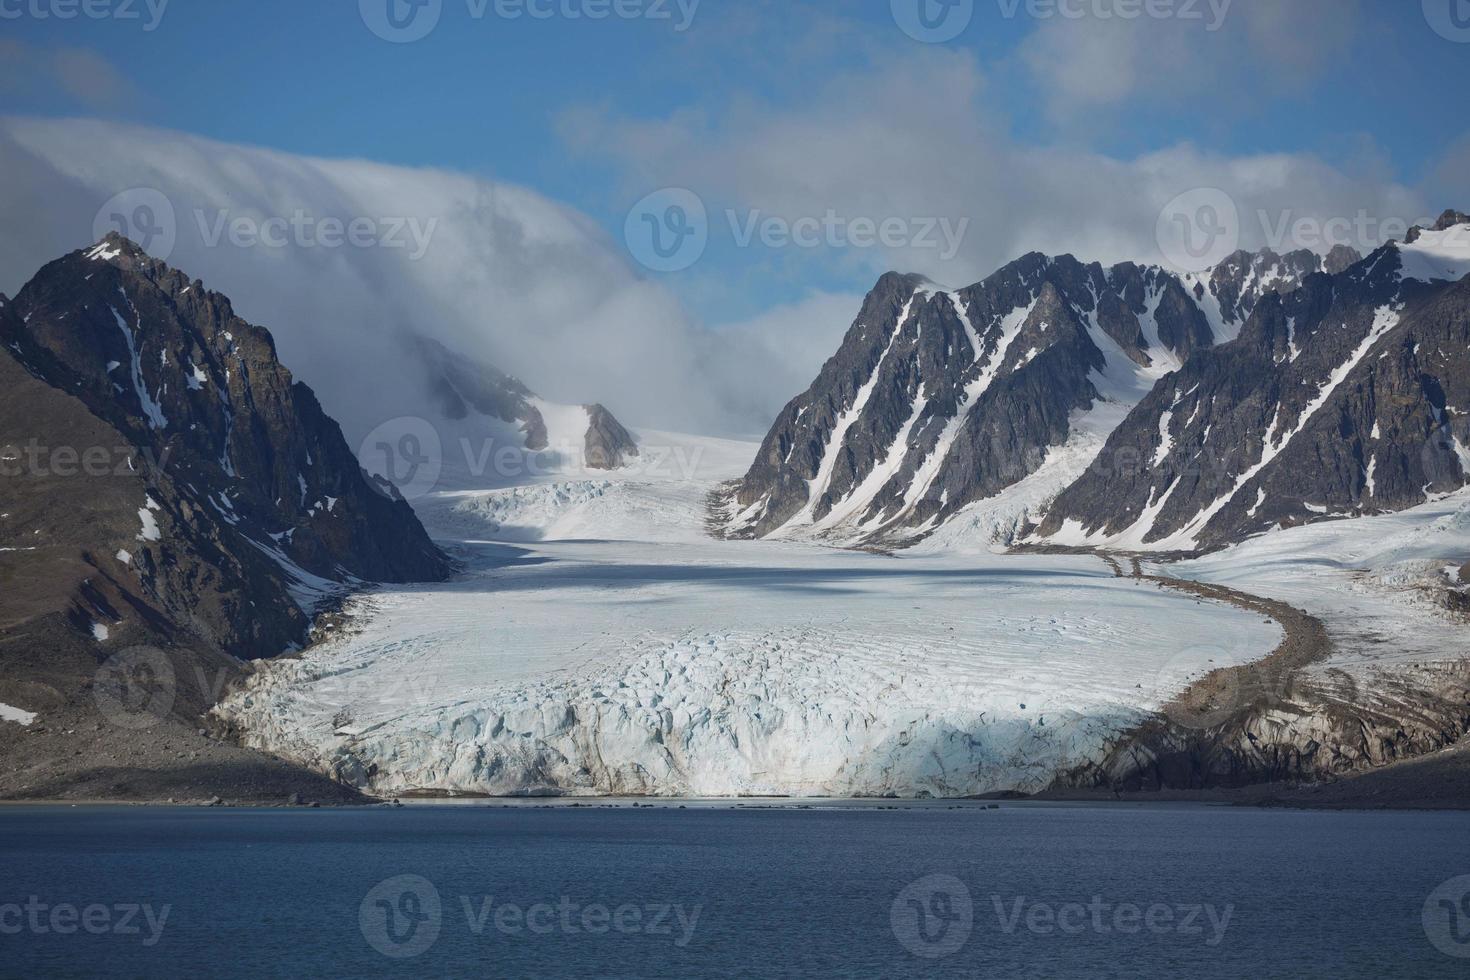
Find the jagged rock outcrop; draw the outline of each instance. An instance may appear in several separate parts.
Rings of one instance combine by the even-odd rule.
[[[1335,274],[1360,261],[1362,255],[1350,246],[1337,245],[1324,257],[1305,249],[1279,254],[1268,248],[1254,254],[1241,249],[1231,254],[1205,276],[1185,276],[1195,300],[1211,315],[1221,340],[1232,338],[1242,327],[1263,297],[1272,294],[1284,294],[1295,290],[1310,276],[1320,272]]]
[[[3,590],[0,642],[8,657],[32,660],[25,634],[39,623],[52,639],[63,621],[97,657],[123,643],[163,644],[245,659],[272,656],[304,641],[317,602],[358,582],[439,580],[452,570],[405,502],[366,479],[335,422],[278,361],[271,334],[236,317],[227,299],[148,256],[128,240],[111,235],[98,245],[50,263],[0,310],[0,442],[10,469],[0,485],[0,547],[14,580],[39,583],[25,590]]]
[[[469,418],[472,412],[518,426],[523,434],[525,448],[536,452],[548,447],[548,429],[542,413],[533,403],[536,395],[517,379],[487,364],[472,361],[450,350],[438,341],[420,337],[416,342],[418,354],[427,369],[427,381],[444,418],[457,421]]]
[[[995,496],[1036,472],[1055,450],[1082,430],[1105,433],[1164,376],[1238,331],[1238,324],[1265,294],[1294,288],[1326,263],[1347,260],[1341,252],[1326,260],[1306,252],[1237,254],[1204,278],[1180,277],[1163,269],[1124,263],[1107,269],[1066,256],[1027,255],[974,286],[950,293],[912,276],[885,275],[868,296],[856,322],[809,390],[792,401],[779,416],[749,472],[730,496],[718,504],[717,522],[730,536],[809,535],[859,543],[895,543],[923,536],[974,502]]]
[[[1198,356],[1161,381],[1112,434],[1097,461],[1053,503],[1036,539],[1059,544],[1184,551],[1222,546],[1259,532],[1319,519],[1401,510],[1470,483],[1470,285],[1470,228],[1452,212],[1409,244],[1390,244],[1340,273],[1310,275],[1297,290],[1260,299],[1237,339]]]
[[[434,340],[419,337],[415,342],[416,354],[426,370],[426,380],[441,418],[455,424],[458,432],[473,432],[477,421],[513,425],[520,434],[520,447],[535,454],[549,449],[579,457],[586,469],[615,470],[639,455],[636,438],[601,404],[581,406],[581,415],[567,406],[548,404],[519,380],[488,364],[462,355]],[[573,419],[567,431],[551,432],[547,414]]]
[[[588,469],[614,470],[623,466],[631,459],[639,456],[638,445],[633,435],[601,404],[584,406],[588,416],[588,426],[585,441],[584,459]]]
[[[1336,670],[1299,678],[1281,695],[1254,701],[1209,727],[1181,723],[1167,716],[1148,722],[1118,740],[1102,760],[1060,774],[1053,789],[1108,789],[1120,792],[1236,788],[1264,784],[1323,782],[1429,755],[1457,743],[1470,729],[1470,667],[1460,663],[1373,672],[1359,679]]]

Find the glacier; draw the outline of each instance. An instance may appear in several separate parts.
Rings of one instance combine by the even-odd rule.
[[[266,663],[215,710],[246,742],[377,794],[881,797],[949,797],[1044,789],[1058,772],[1101,757],[1113,740],[1212,669],[1257,660],[1278,646],[1280,627],[1245,611],[1113,575],[1103,563],[1086,556],[1001,555],[979,548],[880,555],[794,541],[716,541],[705,530],[707,496],[746,466],[755,446],[643,433],[641,444],[682,446],[698,466],[661,473],[646,468],[589,479],[549,476],[543,483],[501,490],[443,492],[415,502],[430,532],[465,564],[452,583],[377,588],[354,599],[348,625],[295,658]]]

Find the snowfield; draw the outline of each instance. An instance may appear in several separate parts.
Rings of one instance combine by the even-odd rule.
[[[415,502],[431,532],[466,562],[466,573],[450,584],[381,588],[356,601],[357,627],[293,659],[270,663],[217,710],[245,730],[247,741],[378,793],[879,796],[947,796],[1045,788],[1057,772],[1100,757],[1108,741],[1210,669],[1262,658],[1281,641],[1279,627],[1245,612],[1113,576],[1101,562],[1087,557],[1002,556],[977,548],[884,556],[793,542],[713,541],[704,531],[706,497],[717,484],[742,472],[755,446],[643,437],[640,442],[684,445],[700,464],[665,473],[649,468],[500,490],[443,492]]]
[[[1440,602],[1449,591],[1466,592],[1470,581],[1460,581],[1460,570],[1470,562],[1470,490],[1466,490],[1398,514],[1323,522],[1273,532],[1207,557],[1154,569],[1172,576],[1222,584],[1242,591],[1288,601],[1322,620],[1334,645],[1334,657],[1313,667],[1315,671],[1343,670],[1360,675],[1374,668],[1464,660],[1470,653],[1470,625]]]

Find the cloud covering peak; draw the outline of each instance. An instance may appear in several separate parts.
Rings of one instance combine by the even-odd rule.
[[[768,319],[752,330],[708,330],[694,323],[667,288],[639,276],[613,242],[585,215],[522,187],[447,171],[303,157],[107,121],[0,119],[0,168],[8,177],[0,202],[0,290],[14,292],[42,264],[118,228],[115,213],[139,243],[233,299],[241,315],[273,330],[286,365],[315,389],[353,437],[394,416],[419,413],[425,400],[422,382],[403,357],[405,337],[422,334],[517,375],[554,402],[606,404],[638,425],[721,432],[756,432],[817,365],[793,364],[764,341]],[[847,325],[841,320],[821,328],[823,348]]]

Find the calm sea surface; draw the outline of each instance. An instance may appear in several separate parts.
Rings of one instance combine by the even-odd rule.
[[[0,809],[0,973],[5,976],[238,977],[483,976],[504,977],[1027,976],[1050,977],[1470,977],[1470,877],[1470,815],[1266,811],[1205,807],[1003,805],[999,808],[787,809],[428,806],[350,810],[222,810],[22,807]]]

